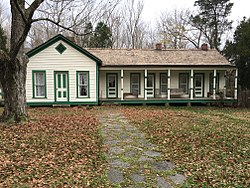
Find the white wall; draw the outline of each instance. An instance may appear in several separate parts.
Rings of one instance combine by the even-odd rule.
[[[62,41],[58,41],[52,45],[35,55],[30,58],[27,69],[26,93],[27,97],[27,102],[55,102],[54,91],[54,71],[68,71],[69,81],[69,93],[70,95],[69,102],[96,102],[96,80],[97,76],[96,75],[96,62],[92,60],[86,56]],[[32,82],[32,70],[46,70],[47,92],[47,99],[33,99]],[[77,92],[76,94],[77,89],[76,84],[76,71],[89,71],[89,79],[90,98],[77,98]],[[67,49],[61,54],[55,49],[59,43],[62,43]]]

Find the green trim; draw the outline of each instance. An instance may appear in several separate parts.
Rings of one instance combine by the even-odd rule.
[[[46,74],[46,70],[32,70],[32,97],[35,99],[42,99],[47,98],[47,85]],[[35,76],[33,76],[37,73],[44,73],[44,84],[45,82],[44,89],[44,94],[46,95],[42,96],[36,96],[35,93]]]
[[[62,43],[59,43],[55,49],[61,54],[67,49]]]
[[[97,63],[96,66],[96,101],[99,101],[99,68]]]
[[[221,100],[207,99],[203,100],[205,99],[187,100],[166,100],[147,100],[143,99],[139,100],[123,100],[123,101],[115,99],[114,100],[110,99],[107,100],[103,99],[105,100],[100,100],[101,103],[106,103],[113,104],[111,103],[124,104],[157,104],[174,103],[214,103],[223,102],[225,103],[230,102],[237,103],[237,100],[235,99],[227,99]]]
[[[56,75],[59,73],[66,73],[67,75],[67,101],[69,102],[70,93],[69,90],[69,71],[54,71],[54,98],[55,102],[57,102],[61,103],[61,101],[57,101],[57,97],[56,84],[57,78],[56,80]]]
[[[114,98],[118,98],[118,73],[106,73],[106,98],[110,98],[108,99],[112,98],[111,99],[115,97],[109,97],[108,94],[108,76],[111,75],[115,75],[116,77],[116,95],[115,93],[116,97]]]
[[[64,42],[81,53],[85,55],[97,63],[100,64],[102,63],[102,60],[97,57],[86,50],[77,45],[62,35],[60,34],[58,35],[57,35],[46,42],[35,48],[27,53],[27,56],[30,58],[40,52],[57,42],[61,40],[62,41]]]
[[[98,105],[98,102],[27,102],[26,104],[29,106],[45,106],[60,105],[77,105],[75,106],[80,105]]]
[[[195,73],[194,76],[194,81],[193,79],[194,84],[193,82],[194,89],[193,87],[194,91],[194,96],[196,99],[195,94],[195,76],[198,75],[202,75],[203,77],[203,81],[202,94],[202,99],[204,96],[204,92],[205,88],[204,90],[205,86],[205,76],[204,75],[206,74],[202,73]],[[196,97],[199,98],[201,97]]]
[[[90,81],[89,76],[90,78],[89,73],[89,71],[76,71],[76,86],[77,98],[90,98]],[[81,73],[87,73],[88,81],[88,87],[87,96],[79,96],[79,92],[78,94],[79,90],[78,91],[79,87],[79,74]]]
[[[190,86],[189,79],[189,73],[179,73],[179,78],[178,76],[179,82],[179,89],[180,87],[180,76],[183,75],[187,76],[187,89],[186,94],[189,94],[189,84]]]
[[[130,73],[130,93],[132,93],[132,78],[131,80],[132,76],[133,75],[139,75],[139,86],[138,95],[142,94],[141,93],[141,73]],[[144,84],[144,94],[145,92],[145,83]],[[144,82],[145,82],[145,78],[144,77]]]

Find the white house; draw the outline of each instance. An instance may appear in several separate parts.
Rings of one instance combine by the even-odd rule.
[[[98,105],[98,66],[101,65],[101,60],[87,51],[81,48],[63,36],[62,35],[58,35],[48,41],[27,53],[29,60],[27,68],[27,77],[26,86],[27,104],[31,106],[34,105],[55,105],[59,104],[76,105]]]
[[[93,105],[104,103],[136,104],[177,103],[212,103],[222,99],[225,102],[237,102],[237,69],[233,66],[220,54],[214,50],[208,50],[206,47],[202,50],[193,49],[187,50],[163,50],[158,45],[157,50],[138,50],[116,49],[83,49],[61,35],[58,35],[45,43],[27,53],[30,59],[27,71],[27,104],[31,106],[34,105],[55,105],[59,104],[76,105]],[[235,74],[235,83],[233,88],[227,88],[225,74],[227,70],[234,70]]]

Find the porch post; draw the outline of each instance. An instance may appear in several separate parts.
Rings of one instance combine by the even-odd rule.
[[[234,99],[237,99],[237,91],[238,89],[237,85],[238,79],[238,69],[236,69],[235,72],[235,90]]]
[[[190,99],[193,100],[194,93],[192,92],[194,92],[194,88],[192,87],[194,87],[193,83],[194,71],[195,70],[191,69],[190,83],[190,88],[191,86],[190,91]]]
[[[216,97],[216,76],[217,72],[216,74],[216,69],[214,69],[213,80],[213,98],[215,101]]]
[[[121,70],[121,100],[124,100],[124,95],[123,97],[124,91],[124,83],[123,76],[124,72],[122,68]]]
[[[168,69],[168,85],[166,86],[168,86],[167,90],[168,94],[168,98],[167,96],[168,100],[170,100],[170,93],[171,81],[170,77],[171,75],[170,69]]]
[[[146,101],[147,99],[147,69],[145,69],[145,73],[144,78],[145,76],[144,85],[144,97]]]

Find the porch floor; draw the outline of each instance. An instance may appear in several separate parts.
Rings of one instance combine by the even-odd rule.
[[[204,98],[196,98],[192,99],[188,98],[172,98],[169,100],[166,98],[159,98],[155,97],[157,98],[149,98],[146,100],[143,98],[133,98],[125,99],[121,100],[121,98],[101,98],[99,101],[102,103],[110,103],[129,104],[152,104],[177,103],[212,103],[223,102],[227,103],[231,102],[232,103],[236,103],[237,101],[236,99],[229,97],[222,99],[213,99],[209,97]]]

